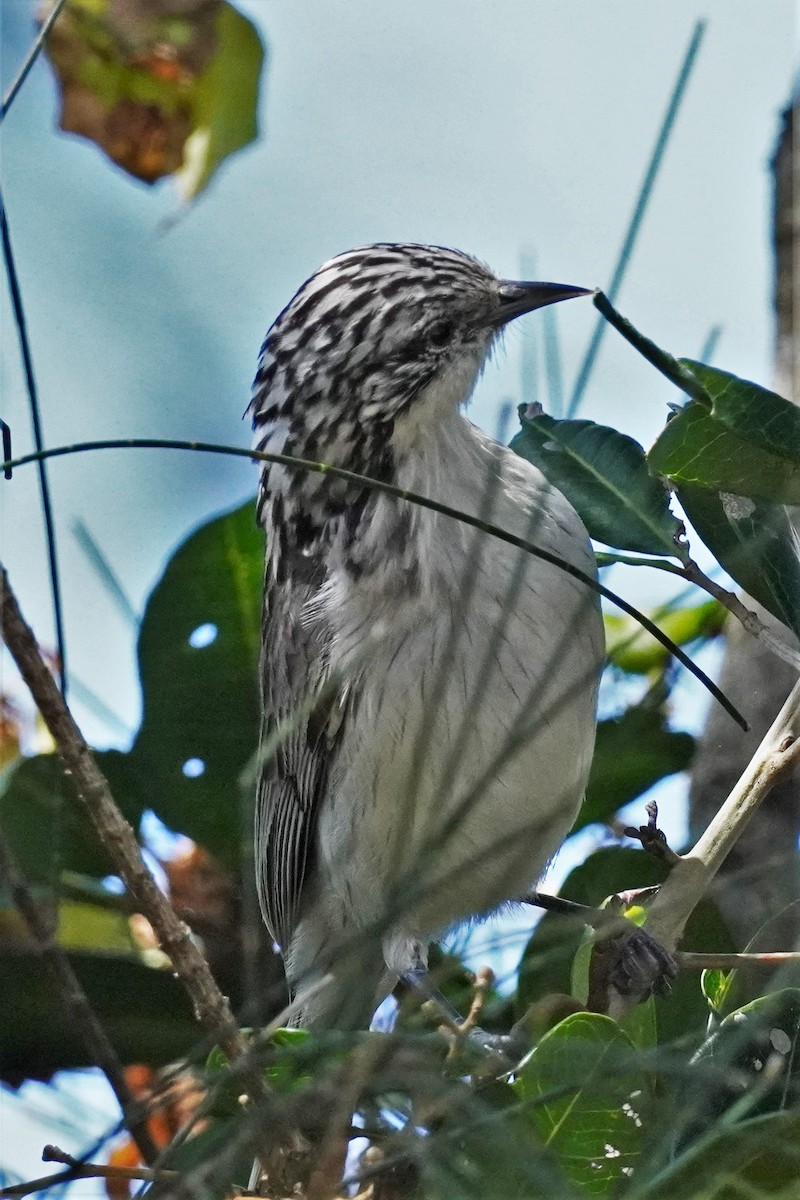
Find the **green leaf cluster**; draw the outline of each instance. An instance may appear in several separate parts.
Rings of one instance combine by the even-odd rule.
[[[617,550],[689,562],[683,526],[670,507],[670,492],[676,496],[698,536],[736,583],[795,633],[800,633],[800,540],[793,523],[792,508],[800,504],[800,409],[774,392],[716,368],[689,359],[673,360],[620,319],[621,332],[640,350],[646,342],[647,357],[690,396],[684,405],[675,407],[650,451],[617,430],[587,420],[556,420],[533,406],[520,408],[521,429],[510,446],[539,468],[553,486],[562,491],[580,514],[592,539]],[[613,555],[599,555],[600,562],[625,561]]]
[[[473,1065],[442,1068],[443,1045],[432,1054],[414,1022],[401,1022],[402,1068],[367,1073],[362,1115],[402,1160],[409,1150],[425,1197],[617,1197],[728,1200],[736,1179],[769,1195],[800,1176],[797,1134],[800,999],[791,989],[754,998],[747,981],[709,971],[701,981],[683,972],[668,999],[650,1000],[619,1025],[599,1014],[577,1011],[592,945],[582,926],[548,913],[528,941],[509,996],[490,988],[483,1024],[498,1032],[521,1020],[533,1048],[514,1076],[467,1081]],[[585,421],[559,421],[525,409],[514,446],[571,499],[595,539],[616,550],[672,561],[677,573],[689,559],[683,527],[669,506],[672,488],[698,533],[737,582],[793,627],[800,578],[785,505],[795,502],[797,420],[771,392],[684,359],[670,377],[690,380],[690,399],[649,452],[613,429]],[[147,602],[137,641],[144,716],[130,751],[100,753],[99,762],[126,817],[136,826],[147,809],[204,846],[233,874],[245,869],[251,812],[240,783],[259,739],[257,688],[264,545],[249,503],[200,527],[175,551]],[[41,897],[57,905],[61,941],[123,1061],[160,1064],[188,1054],[199,1033],[180,986],[133,946],[123,913],[101,882],[111,867],[81,818],[57,759],[44,755],[17,763],[1,780],[0,820],[26,876]],[[612,821],[619,810],[692,762],[693,739],[668,719],[673,673],[665,649],[626,618],[607,617],[610,672],[649,687],[643,699],[600,722],[586,799],[573,831]],[[41,963],[15,928],[7,895],[0,910],[0,1055],[9,1081],[88,1064],[82,1042],[66,1024]],[[290,1030],[273,1034],[265,1061],[266,1085],[300,1112],[322,1081],[348,1078],[348,1053],[363,1065],[366,1042],[349,1046]],[[564,896],[594,906],[618,892],[661,883],[664,868],[640,851],[613,845],[596,851],[565,881]],[[175,1156],[176,1165],[191,1167],[224,1150],[240,1120],[239,1085],[217,1054],[207,1062],[206,1082],[216,1097],[208,1125]],[[724,612],[715,600],[672,609],[659,618],[677,644],[692,646],[719,633]],[[720,952],[733,948],[714,904],[705,901],[688,923],[685,948]],[[470,987],[460,962],[442,957],[445,992],[464,1010]],[[17,999],[24,992],[27,1006],[22,1020]],[[750,459],[734,439],[756,449]],[[380,1067],[389,1050],[368,1059]]]
[[[264,544],[250,502],[199,527],[173,553],[146,604],[139,631],[137,651],[144,706],[141,725],[130,750],[99,752],[98,761],[125,816],[136,828],[145,810],[152,810],[171,828],[187,835],[208,849],[225,869],[246,875],[250,868],[242,859],[250,834],[249,786],[243,791],[239,781],[259,742],[257,688]],[[118,961],[141,973],[141,981],[129,998],[132,1029],[138,1028],[137,994],[146,995],[152,979],[156,995],[161,995],[160,972],[135,950],[114,899],[100,884],[112,868],[71,794],[71,785],[55,755],[20,760],[7,774],[0,797],[0,819],[25,874],[42,896],[60,897],[61,923],[73,952],[97,956],[95,968],[112,989]],[[694,747],[690,735],[670,730],[666,721],[668,688],[599,725],[595,759],[586,800],[575,828],[612,819],[614,813],[668,775],[686,769]],[[665,657],[659,643],[631,646],[623,653],[627,627],[617,630],[618,670],[644,671],[653,679],[667,680]],[[683,628],[672,631],[685,642],[709,635],[717,628],[704,607],[700,613],[682,610]],[[13,995],[0,993],[1,1029],[13,1031]],[[63,1061],[54,1051],[49,1061],[51,1071],[81,1062],[75,1043]],[[42,977],[34,976],[31,986],[42,988],[41,1007],[56,1004]],[[458,1008],[469,1002],[463,981],[452,994]],[[150,1062],[150,1047],[145,1039],[137,1057]],[[78,881],[78,896],[63,888],[65,880]],[[14,1062],[24,1061],[24,1045],[14,1046]],[[36,1069],[43,1072],[45,1059],[38,1055]]]

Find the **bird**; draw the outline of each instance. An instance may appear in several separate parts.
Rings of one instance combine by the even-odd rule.
[[[256,794],[254,849],[260,907],[269,932],[283,956],[297,1023],[311,1028],[358,1029],[402,978],[425,987],[430,943],[460,922],[478,920],[529,892],[566,836],[582,802],[592,758],[604,640],[598,597],[589,583],[475,526],[372,487],[364,477],[428,498],[533,543],[594,580],[597,570],[587,531],[568,499],[535,467],[470,422],[464,412],[476,382],[508,323],[541,307],[588,294],[588,289],[546,282],[506,281],[467,253],[435,245],[379,242],[338,254],[311,275],[276,318],[261,347],[250,406],[256,450],[325,464],[355,474],[355,479],[298,469],[287,462],[262,462],[256,513],[266,535],[261,677],[263,759]]]

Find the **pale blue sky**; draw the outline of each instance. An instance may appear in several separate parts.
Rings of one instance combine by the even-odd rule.
[[[404,239],[439,242],[470,250],[510,277],[519,274],[520,251],[533,249],[540,277],[605,286],[694,20],[707,17],[707,32],[619,304],[627,315],[670,350],[695,355],[713,322],[725,327],[716,360],[733,370],[769,383],[771,343],[767,165],[792,79],[797,14],[792,0],[674,0],[669,4],[459,0],[241,1],[269,43],[261,110],[262,140],[229,163],[200,202],[166,235],[157,229],[178,203],[169,183],[150,190],[110,166],[90,144],[54,133],[54,95],[48,67],[37,65],[6,122],[3,166],[6,198],[28,316],[48,443],[122,434],[248,442],[249,432],[240,421],[263,332],[300,282],[327,256],[361,242]],[[58,522],[70,666],[134,728],[138,715],[132,636],[103,593],[69,528],[82,517],[106,551],[135,603],[141,605],[167,553],[194,522],[250,493],[255,472],[242,461],[130,452],[58,462],[50,468]],[[609,334],[583,411],[649,440],[662,422],[668,387],[616,337]],[[52,631],[34,473],[28,468],[2,489],[2,549],[24,605],[45,642]],[[481,382],[472,414],[491,428],[500,398],[519,399],[520,355],[535,331],[536,316],[519,323]],[[29,420],[3,294],[3,413],[13,428],[17,453],[30,447]],[[3,0],[3,64],[7,81],[30,40],[34,4],[28,0]],[[588,302],[558,312],[567,380],[574,374],[595,317]],[[90,736],[106,741],[110,732],[81,711]]]

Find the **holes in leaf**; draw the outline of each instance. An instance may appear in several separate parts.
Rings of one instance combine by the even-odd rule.
[[[205,771],[205,764],[202,759],[194,757],[186,760],[183,764],[181,769],[184,776],[188,778],[199,778]]]
[[[212,644],[216,639],[218,635],[218,627],[212,623],[203,623],[193,630],[188,639],[190,646],[197,649],[204,648]]]

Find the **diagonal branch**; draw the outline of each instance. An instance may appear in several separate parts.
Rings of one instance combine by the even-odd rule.
[[[34,452],[2,463],[6,472],[26,464],[77,453],[110,449],[172,449],[244,457],[253,461],[276,463],[294,470],[309,471],[359,484],[379,492],[433,511],[497,538],[557,567],[632,617],[694,675],[740,727],[746,731],[750,728],[745,719],[713,682],[682,649],[645,615],[595,578],[561,557],[478,517],[433,499],[380,480],[339,467],[292,456],[212,443],[167,439],[138,438],[134,439],[109,439],[76,443]]]
[[[42,1156],[43,1161],[64,1163],[68,1170],[2,1188],[0,1192],[0,1200],[20,1200],[24,1197],[38,1191],[49,1191],[78,1179],[102,1179],[126,1185],[133,1181],[154,1182],[170,1182],[179,1178],[177,1171],[158,1169],[112,1166],[104,1164],[80,1161],[54,1146],[45,1146]]]
[[[646,930],[669,950],[674,950],[682,935],[689,916],[707,891],[725,859],[740,837],[748,823],[772,789],[800,764],[800,683],[799,679],[738,782],[692,850],[680,858],[649,908]]]
[[[751,610],[744,605],[739,596],[719,584],[705,573],[693,559],[689,558],[686,562],[679,565],[663,559],[653,558],[613,551],[603,551],[594,553],[599,566],[622,564],[635,567],[644,566],[680,577],[705,591],[727,609],[753,638],[761,641],[771,652],[800,672],[800,651],[796,650],[777,634]]]
[[[140,912],[148,918],[164,951],[191,998],[198,1021],[215,1037],[230,1058],[235,1057],[245,1048],[227,1000],[220,991],[201,952],[191,939],[188,928],[177,916],[145,865],[133,830],[120,812],[89,747],[66,705],[44,661],[31,629],[24,620],[8,581],[4,567],[0,564],[0,629],[20,672],[38,707],[77,790],[78,796],[97,834]]]
[[[9,110],[37,59],[49,34],[65,5],[66,0],[57,0],[51,10],[42,23],[38,33],[16,77],[10,86],[0,105],[0,123],[4,120]]]

